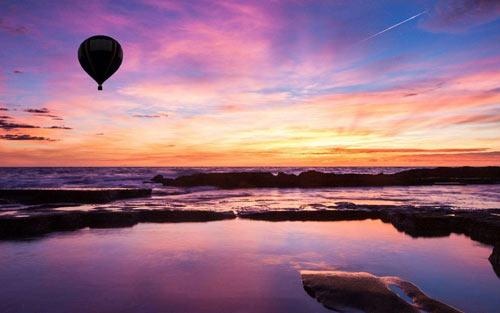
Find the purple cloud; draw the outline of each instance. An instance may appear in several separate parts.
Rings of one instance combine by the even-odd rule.
[[[37,114],[47,114],[51,112],[46,108],[41,108],[43,109],[27,109],[23,111],[25,112]]]
[[[49,126],[51,127],[46,127],[46,129],[60,129],[65,130],[69,130],[73,129],[71,127],[61,126]]]
[[[19,129],[29,129],[40,128],[39,126],[31,125],[30,124],[14,123],[7,122],[4,120],[0,120],[0,129],[6,130]]]
[[[38,136],[33,136],[25,134],[18,135],[14,134],[8,134],[4,135],[0,135],[0,139],[16,141],[57,141],[55,140],[50,138]]]
[[[4,20],[0,19],[0,31],[3,31],[13,35],[25,35],[28,31],[28,29],[24,26],[14,26],[6,23]]]
[[[428,17],[420,24],[424,29],[436,32],[459,32],[464,31],[470,28],[494,21],[500,17],[500,2],[497,0],[440,0],[433,9],[429,13]]]

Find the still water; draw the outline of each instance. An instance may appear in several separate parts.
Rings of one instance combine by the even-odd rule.
[[[236,219],[219,222],[167,224],[140,224],[132,228],[112,229],[89,229],[65,233],[56,233],[30,241],[0,241],[0,312],[330,312],[306,294],[302,287],[299,270],[303,269],[364,271],[383,276],[399,276],[416,284],[429,295],[467,312],[497,312],[500,305],[500,280],[493,271],[487,259],[492,247],[480,245],[461,235],[453,235],[443,238],[414,239],[395,230],[391,225],[376,221],[318,222],[267,222]]]

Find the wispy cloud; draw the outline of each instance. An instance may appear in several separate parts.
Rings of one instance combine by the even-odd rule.
[[[2,19],[0,19],[0,31],[4,31],[12,35],[24,35],[28,32],[28,28],[24,26],[20,25],[14,25],[10,24],[4,20]]]
[[[44,127],[47,129],[58,129],[65,130],[69,130],[73,129],[71,127],[63,126],[51,126],[49,127]]]
[[[385,29],[374,34],[364,39],[359,42],[360,43],[367,41],[380,35],[403,24],[408,22],[426,13],[427,13],[427,11],[423,11],[419,13],[402,21],[395,24],[386,28]]]
[[[25,134],[18,135],[14,134],[7,134],[5,135],[0,135],[0,139],[6,140],[17,141],[56,141],[56,140],[49,138],[38,136],[33,136]]]
[[[47,108],[35,109],[29,108],[31,109],[25,109],[24,112],[39,114],[48,114],[50,112]]]
[[[8,122],[4,120],[0,120],[0,129],[6,130],[19,129],[30,129],[39,128],[39,126],[38,126],[27,124],[20,123]]]
[[[160,114],[133,114],[132,117],[143,118],[155,118],[168,117],[168,114],[163,114],[164,113]]]

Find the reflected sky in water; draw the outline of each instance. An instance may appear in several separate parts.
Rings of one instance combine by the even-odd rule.
[[[0,312],[87,312],[91,311],[112,312],[328,312],[322,306],[304,292],[298,270],[303,269],[335,269],[372,272],[377,275],[399,276],[413,282],[429,295],[466,311],[481,312],[494,312],[500,305],[498,294],[500,283],[487,259],[492,248],[480,245],[463,236],[455,235],[444,238],[414,239],[395,230],[391,225],[376,221],[323,222],[267,222],[238,220],[204,223],[158,224],[141,224],[132,228],[83,230],[69,233],[57,233],[32,241],[0,243]]]

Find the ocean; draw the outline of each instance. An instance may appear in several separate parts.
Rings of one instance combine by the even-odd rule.
[[[116,202],[103,207],[123,206],[150,207],[225,211],[230,210],[250,210],[291,209],[295,210],[322,209],[336,206],[340,202],[349,202],[357,204],[431,206],[439,206],[466,209],[500,208],[500,185],[470,185],[452,186],[448,185],[430,186],[406,186],[347,188],[285,189],[269,188],[226,190],[209,187],[184,188],[168,187],[151,183],[151,178],[158,174],[171,178],[196,173],[215,172],[250,171],[298,173],[310,170],[343,174],[348,173],[358,173],[373,174],[384,173],[389,174],[412,168],[406,167],[259,167],[200,167],[69,167],[55,168],[45,167],[43,168],[0,168],[0,188],[91,188],[130,187],[153,188],[153,197],[146,199],[133,199]],[[19,209],[23,206],[0,205],[0,210]]]

